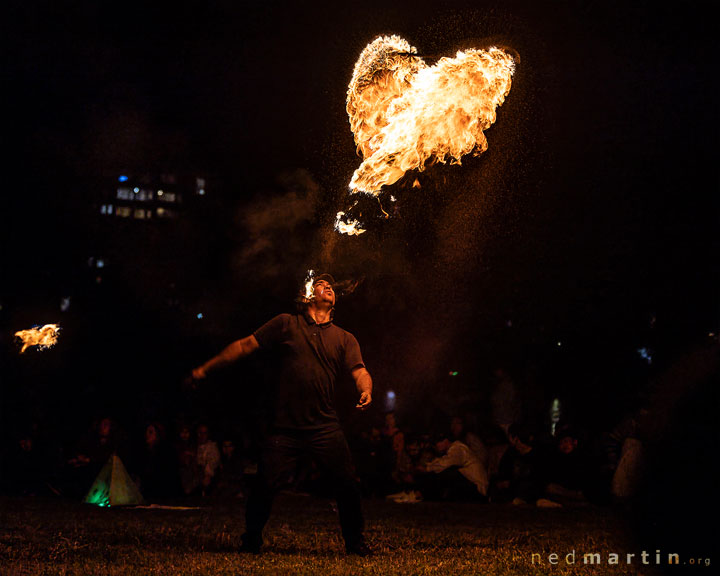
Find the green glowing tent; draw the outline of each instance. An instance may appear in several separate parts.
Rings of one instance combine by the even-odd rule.
[[[117,506],[140,505],[144,504],[144,500],[138,488],[129,475],[121,460],[117,455],[113,454],[98,475],[85,497],[84,502],[102,507]]]

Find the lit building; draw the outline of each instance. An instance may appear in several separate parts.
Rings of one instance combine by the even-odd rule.
[[[179,218],[183,210],[184,202],[193,197],[201,197],[206,195],[206,179],[202,177],[186,175],[182,176],[167,173],[159,175],[138,175],[122,174],[117,177],[114,187],[104,194],[104,198],[98,209],[100,214],[107,217],[122,218],[138,220],[169,219]]]

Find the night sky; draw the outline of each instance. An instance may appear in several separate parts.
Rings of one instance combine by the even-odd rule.
[[[719,329],[717,184],[716,27],[707,3],[603,2],[476,2],[298,3],[268,1],[247,6],[233,1],[177,5],[10,2],[3,19],[4,211],[0,324],[5,386],[2,411],[45,416],[58,409],[85,414],[112,406],[121,415],[143,405],[142,416],[168,416],[182,401],[178,382],[191,367],[276,314],[288,310],[307,269],[328,269],[339,278],[362,280],[356,292],[338,302],[337,323],[358,335],[379,394],[393,387],[403,397],[457,411],[460,397],[487,398],[491,369],[504,364],[543,402],[558,394],[583,415],[589,406],[625,408],[653,374],[637,348],[652,348],[656,368]],[[399,34],[431,59],[467,47],[507,46],[521,56],[510,93],[488,135],[489,151],[458,166],[439,165],[402,179],[389,190],[397,199],[392,219],[383,220],[377,202],[362,200],[359,210],[369,232],[358,238],[340,237],[331,230],[334,214],[350,205],[346,186],[359,163],[344,106],[353,65],[365,45],[381,34]],[[179,168],[210,175],[207,202],[164,230],[103,227],[97,209],[121,173],[172,171]],[[58,321],[64,330],[57,348],[18,356],[15,330]],[[103,289],[95,285],[86,261],[101,254],[109,259]],[[229,373],[251,386],[257,366]],[[59,302],[71,295],[71,309],[60,313]],[[418,407],[405,399],[406,413]]]

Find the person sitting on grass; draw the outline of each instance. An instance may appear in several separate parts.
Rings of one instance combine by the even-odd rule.
[[[463,500],[486,500],[488,487],[488,479],[486,471],[477,457],[467,445],[457,440],[451,440],[450,434],[441,434],[436,440],[435,445],[438,456],[426,464],[425,468],[428,473],[422,479],[424,487],[422,493],[426,499],[462,501]]]
[[[499,502],[510,502],[514,505],[519,505],[531,503],[543,507],[554,507],[560,505],[543,497],[547,483],[547,459],[537,444],[535,436],[531,429],[527,426],[516,423],[509,426],[507,433],[509,445],[500,462],[498,470],[491,492],[491,500]]]
[[[399,492],[388,495],[387,499],[399,502],[416,502],[422,500],[421,489],[421,477],[427,472],[426,465],[434,458],[434,454],[426,450],[421,450],[421,445],[418,439],[410,437],[406,442],[403,450],[399,455],[395,468],[392,475],[394,485]]]

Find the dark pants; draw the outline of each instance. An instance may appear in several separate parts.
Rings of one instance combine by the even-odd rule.
[[[314,459],[320,469],[329,474],[330,485],[334,487],[342,533],[347,546],[354,546],[362,542],[364,524],[361,507],[361,493],[359,485],[355,478],[351,455],[343,432],[339,429],[318,431],[285,431],[273,434],[267,438],[260,459],[256,481],[249,495],[246,511],[246,533],[243,538],[246,543],[258,545],[262,543],[262,531],[269,518],[275,496],[288,482],[295,472],[298,462],[304,455]]]

